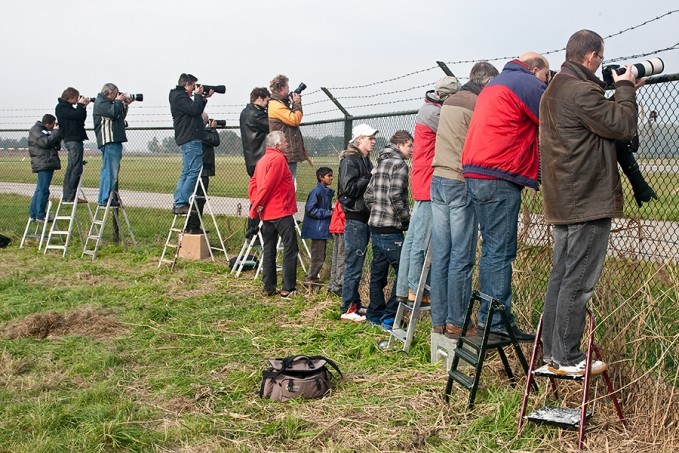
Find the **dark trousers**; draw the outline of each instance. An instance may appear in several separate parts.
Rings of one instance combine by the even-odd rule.
[[[384,288],[387,286],[389,270],[390,266],[398,276],[400,256],[403,242],[403,233],[389,234],[380,234],[372,232],[371,236],[373,255],[373,260],[371,265],[370,284],[370,303],[367,309],[366,317],[372,324],[379,324],[383,321],[390,318],[394,318],[399,304],[396,300],[396,294],[397,278],[394,282],[389,299],[385,302]]]
[[[276,269],[277,242],[279,235],[282,241],[283,250],[282,273],[282,291],[291,291],[296,289],[296,267],[298,251],[297,237],[294,220],[292,216],[288,216],[280,219],[262,222],[261,232],[263,240],[262,277],[265,291],[275,291],[277,282]]]
[[[77,195],[77,189],[83,170],[83,156],[84,150],[82,141],[64,141],[64,147],[68,153],[68,164],[64,176],[62,200],[69,202],[74,201]]]
[[[205,192],[204,194],[200,183],[197,188],[196,195],[195,204],[202,218],[204,204],[205,206],[207,193],[209,185],[209,177],[205,175],[201,175],[201,179],[203,184],[205,188]],[[192,211],[188,220],[187,229],[200,229],[200,220],[197,213]]]
[[[310,266],[306,277],[305,282],[320,282],[319,274],[324,263],[325,263],[326,253],[326,248],[327,240],[321,239],[312,239],[310,251],[311,255]]]

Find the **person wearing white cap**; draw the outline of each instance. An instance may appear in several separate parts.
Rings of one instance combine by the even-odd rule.
[[[346,256],[343,288],[342,293],[341,320],[357,322],[365,321],[366,317],[358,312],[362,309],[358,288],[360,281],[370,234],[368,223],[370,212],[363,199],[364,194],[372,175],[373,166],[369,156],[375,145],[377,130],[366,124],[359,124],[353,128],[351,140],[347,149],[340,154],[340,160],[338,188],[338,199],[344,208],[346,219],[345,232],[344,236]]]

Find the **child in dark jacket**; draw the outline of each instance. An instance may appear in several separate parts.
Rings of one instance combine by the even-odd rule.
[[[333,181],[333,174],[332,169],[325,167],[321,167],[316,172],[318,183],[316,187],[310,192],[305,207],[305,213],[301,233],[302,239],[311,239],[311,261],[309,270],[304,283],[311,286],[320,284],[319,273],[325,260],[326,253],[325,251],[327,241],[330,237],[329,227],[332,214],[332,202],[334,195],[334,190],[329,188]]]

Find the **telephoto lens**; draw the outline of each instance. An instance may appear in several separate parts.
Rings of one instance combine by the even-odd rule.
[[[91,103],[95,102],[96,98],[92,97],[89,98],[89,99]]]
[[[305,84],[305,83],[302,82],[293,92],[299,94],[301,94],[307,87]]]
[[[139,102],[143,101],[143,94],[138,94],[122,93],[128,100],[139,101]]]
[[[202,86],[203,88],[203,92],[206,93],[212,90],[216,93],[223,94],[227,91],[225,85],[219,85],[215,86],[203,84]],[[200,84],[197,86],[201,86]]]
[[[226,120],[218,120],[210,119],[209,122],[215,121],[217,127],[225,127],[226,125]]]

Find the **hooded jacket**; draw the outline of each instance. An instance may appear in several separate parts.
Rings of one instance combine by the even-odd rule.
[[[246,166],[255,166],[266,150],[265,144],[264,144],[266,136],[269,132],[269,123],[267,111],[266,109],[256,104],[249,103],[242,111],[240,115],[240,127],[243,150]]]
[[[76,103],[75,107],[65,100],[58,98],[58,103],[55,109],[55,115],[59,124],[59,129],[62,133],[63,141],[82,141],[87,140],[87,136],[84,125],[87,115],[86,106],[80,103]]]
[[[394,144],[390,144],[381,151],[377,158],[376,171],[367,187],[364,195],[365,203],[370,209],[370,215],[368,223],[372,231],[378,233],[393,233],[407,230],[410,219],[410,213],[408,195],[408,168],[400,150]]]
[[[288,146],[286,155],[288,163],[295,163],[302,162],[308,159],[307,153],[299,126],[302,120],[303,115],[301,103],[296,103],[286,98],[284,99],[275,94],[272,94],[268,105],[269,132],[278,131],[282,131],[285,135]]]
[[[416,115],[413,146],[411,176],[412,196],[415,201],[430,201],[430,191],[431,181],[433,174],[432,161],[434,157],[434,153],[442,101],[434,94],[434,89],[425,93],[425,102]]]
[[[285,156],[280,150],[273,148],[267,148],[265,154],[256,165],[255,172],[249,183],[249,196],[251,207],[249,217],[257,218],[257,207],[262,205],[263,209],[259,214],[259,218],[264,221],[275,220],[292,215],[297,212],[294,183]]]
[[[333,215],[332,206],[332,202],[334,195],[334,190],[324,186],[319,182],[309,194],[305,207],[305,212],[301,232],[301,237],[304,238],[326,240],[330,238],[330,233],[329,229],[332,215]]]
[[[623,199],[614,140],[629,140],[634,136],[637,125],[637,108],[634,85],[628,81],[616,81],[614,99],[607,99],[604,95],[604,84],[590,71],[582,65],[572,62],[565,62],[546,90],[540,108],[542,120],[540,134],[544,206],[546,222],[554,224],[571,224],[606,218],[621,217],[623,213]]]
[[[99,93],[94,103],[93,114],[94,127],[98,148],[101,149],[105,145],[109,143],[120,143],[127,142],[125,118],[129,107],[120,100],[109,100],[104,94]]]
[[[340,153],[340,160],[338,184],[338,199],[344,208],[346,219],[356,220],[367,224],[370,215],[370,211],[363,200],[363,196],[371,178],[371,173],[373,166],[368,156],[364,157],[356,146],[350,144],[348,148]]]
[[[506,180],[521,186],[528,186],[538,190],[538,171],[539,165],[538,142],[539,104],[546,85],[531,73],[521,61],[513,60],[506,64],[501,73],[490,81],[479,95],[466,138],[462,156],[463,174],[465,178],[497,179]]]
[[[51,131],[47,130],[40,120],[29,130],[28,145],[32,172],[36,173],[40,171],[61,169],[61,165],[58,153],[59,147],[62,137],[61,131],[59,129]]]
[[[183,86],[178,86],[169,92],[169,100],[173,123],[176,144],[180,146],[193,140],[201,140],[203,136],[204,125],[201,114],[204,110],[207,99],[201,95],[196,93],[192,100]]]

